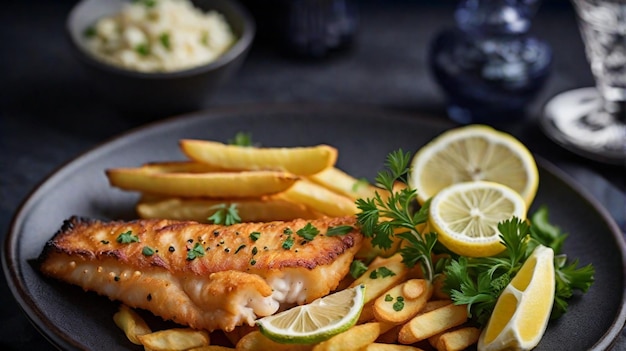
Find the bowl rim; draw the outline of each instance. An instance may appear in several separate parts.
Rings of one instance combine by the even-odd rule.
[[[129,69],[107,63],[97,58],[75,40],[75,36],[72,29],[72,22],[75,17],[78,10],[85,2],[93,0],[81,0],[74,5],[66,17],[65,26],[66,35],[77,56],[83,61],[92,66],[117,75],[134,78],[158,80],[183,78],[195,76],[207,72],[215,70],[233,61],[238,57],[245,54],[247,50],[251,47],[256,33],[256,23],[250,12],[237,0],[211,0],[231,6],[238,15],[241,16],[244,23],[242,33],[236,41],[227,51],[223,53],[211,62],[185,69],[168,72],[146,72]]]

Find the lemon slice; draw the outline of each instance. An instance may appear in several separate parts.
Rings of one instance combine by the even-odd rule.
[[[410,186],[417,190],[418,201],[422,204],[445,187],[459,182],[485,180],[506,185],[519,193],[525,201],[528,207],[533,202],[538,186],[538,172],[535,160],[529,151],[519,140],[508,134],[483,125],[471,125],[453,129],[443,133],[418,150],[412,161],[412,170],[408,180]]]
[[[530,350],[537,345],[545,332],[553,305],[555,291],[554,268],[554,253],[551,248],[540,245],[536,248],[510,283],[503,291],[497,301],[493,312],[485,328],[479,337],[478,346],[478,351],[515,350]]]
[[[358,319],[364,304],[364,285],[359,285],[320,298],[308,304],[295,307],[277,314],[258,319],[257,324],[260,328],[261,333],[267,337],[279,343],[302,344],[312,344],[321,342],[352,327]]]
[[[437,232],[439,241],[449,249],[460,255],[472,257],[478,257],[491,256],[497,254],[505,249],[499,238],[500,233],[497,228],[498,223],[516,216],[523,221],[526,217],[527,208],[525,202],[517,192],[506,186],[494,182],[476,181],[455,184],[447,187],[434,196],[430,204],[429,213],[429,227]]]

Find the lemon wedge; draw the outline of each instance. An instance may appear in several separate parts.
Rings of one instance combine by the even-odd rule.
[[[256,321],[261,333],[270,339],[279,343],[298,344],[314,344],[323,341],[352,327],[357,321],[364,304],[365,285],[359,285],[320,298],[308,304],[295,307],[273,315],[262,318]]]
[[[450,250],[460,255],[472,257],[492,256],[503,251],[505,247],[500,241],[500,233],[497,228],[499,222],[510,219],[514,216],[522,220],[526,218],[527,207],[525,202],[517,192],[510,188],[498,183],[482,181],[459,183],[449,186],[438,192],[431,201],[429,211],[429,227],[438,233],[438,240]]]
[[[538,185],[538,172],[536,163],[531,153],[521,142],[511,135],[483,125],[470,125],[463,127],[455,128],[443,133],[418,150],[411,162],[412,170],[408,180],[411,187],[417,190],[418,200],[421,204],[436,194],[442,189],[450,185],[461,182],[483,180],[503,184],[517,191],[529,207],[535,197]]]
[[[530,350],[538,344],[546,330],[553,304],[555,291],[554,268],[554,253],[551,248],[539,245],[533,252],[509,284],[503,291],[497,301],[493,312],[485,328],[479,337],[478,346],[478,351],[515,350]]]

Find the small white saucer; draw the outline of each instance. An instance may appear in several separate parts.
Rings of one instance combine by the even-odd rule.
[[[610,164],[626,165],[626,126],[623,122],[613,123],[614,118],[607,113],[591,113],[601,108],[602,100],[595,87],[588,87],[567,91],[557,95],[548,102],[544,109],[544,115],[541,119],[541,126],[546,135],[558,144],[575,153],[593,160]]]

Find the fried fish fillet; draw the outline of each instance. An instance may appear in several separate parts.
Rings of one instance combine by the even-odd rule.
[[[360,248],[363,238],[357,228],[354,217],[326,218],[286,222],[246,223],[224,226],[185,221],[152,219],[108,222],[72,217],[64,222],[63,226],[45,246],[39,258],[40,269],[44,274],[98,293],[136,308],[143,308],[165,319],[200,329],[229,331],[242,324],[253,325],[256,318],[269,315],[288,305],[308,303],[333,291],[346,274],[355,254]],[[326,235],[328,228],[343,226],[349,233],[333,236]]]

